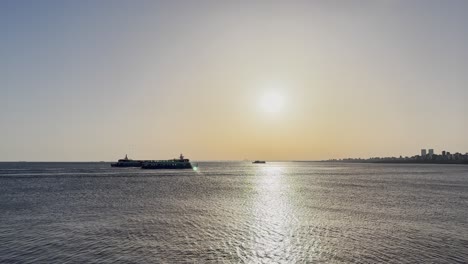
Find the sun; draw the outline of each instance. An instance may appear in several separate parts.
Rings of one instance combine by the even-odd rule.
[[[283,95],[277,92],[268,92],[263,95],[260,99],[260,100],[259,104],[262,110],[268,113],[275,113],[279,112],[283,109],[284,105],[284,99]]]

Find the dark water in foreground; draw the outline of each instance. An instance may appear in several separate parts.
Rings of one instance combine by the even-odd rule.
[[[467,263],[468,256],[468,166],[299,163],[277,163],[257,164],[233,163],[200,163],[200,171],[151,171],[132,168],[110,168],[108,163],[0,163],[0,263],[173,263],[177,262],[314,263]]]

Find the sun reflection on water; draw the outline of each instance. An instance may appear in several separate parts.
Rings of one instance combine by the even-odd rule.
[[[253,221],[251,233],[252,253],[252,261],[257,263],[288,260],[293,261],[294,254],[291,254],[292,246],[292,223],[296,221],[291,206],[291,202],[288,196],[288,190],[289,186],[287,180],[286,169],[281,166],[273,164],[259,165],[256,169],[255,187],[257,191],[254,203],[252,209]]]

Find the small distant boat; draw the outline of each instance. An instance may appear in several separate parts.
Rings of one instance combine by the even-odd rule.
[[[257,160],[251,163],[255,164],[263,164],[267,162],[265,161]]]

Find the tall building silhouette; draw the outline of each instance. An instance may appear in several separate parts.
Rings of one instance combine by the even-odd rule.
[[[421,149],[421,156],[424,157],[425,157],[427,153],[426,150],[427,149]]]

